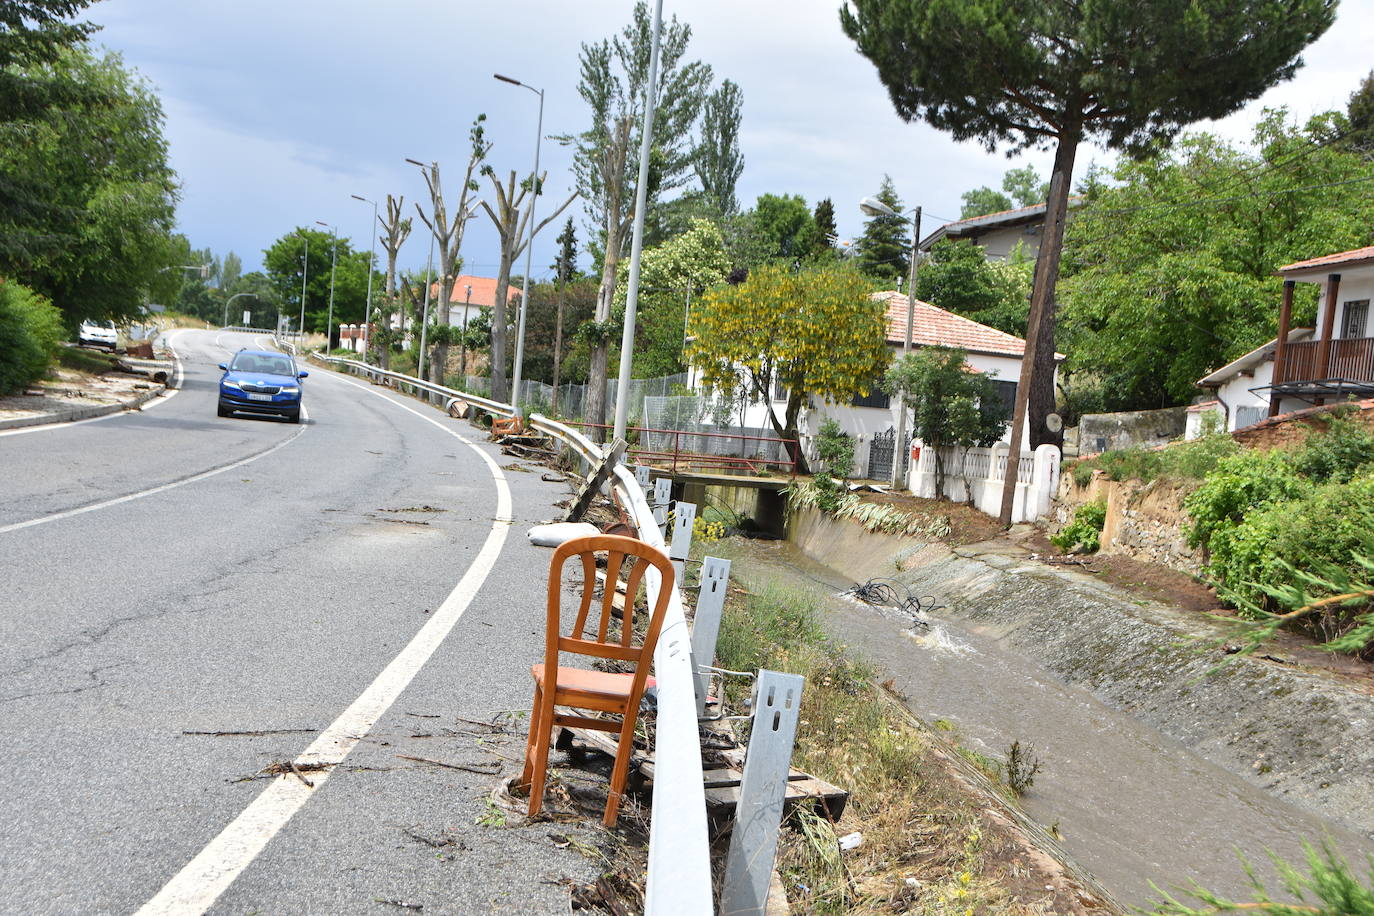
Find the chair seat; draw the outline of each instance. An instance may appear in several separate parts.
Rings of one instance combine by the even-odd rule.
[[[628,699],[632,685],[633,675],[624,673],[614,673],[595,670],[559,666],[557,670],[557,693],[561,696],[578,696],[605,701],[618,701],[622,703]],[[537,684],[543,686],[545,679],[545,664],[539,663],[531,667],[531,672]],[[652,685],[653,678],[649,678],[646,687]]]

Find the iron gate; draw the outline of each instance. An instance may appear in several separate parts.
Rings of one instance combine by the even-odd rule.
[[[892,427],[887,430],[873,435],[869,444],[867,478],[871,480],[884,481],[890,481],[892,474],[892,463],[896,432]]]

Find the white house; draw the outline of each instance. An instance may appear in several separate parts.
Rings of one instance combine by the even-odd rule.
[[[1370,300],[1374,298],[1374,245],[1285,265],[1277,273],[1284,278],[1278,337],[1199,380],[1196,384],[1214,395],[1215,405],[1197,405],[1190,413],[1188,436],[1193,438],[1202,428],[1200,417],[1208,411],[1216,412],[1224,429],[1231,432],[1277,414],[1355,397],[1374,397],[1374,323],[1370,316]],[[1291,327],[1292,298],[1297,283],[1321,284],[1322,290],[1315,329]]]
[[[968,218],[945,224],[923,239],[919,247],[922,252],[928,253],[934,244],[943,238],[971,241],[983,248],[986,258],[1006,262],[1019,245],[1026,258],[1034,259],[1038,252],[1047,206],[1044,202],[1035,205]],[[1082,196],[1073,196],[1067,201],[1070,212],[1085,201]]]

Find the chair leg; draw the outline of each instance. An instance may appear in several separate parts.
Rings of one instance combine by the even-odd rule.
[[[537,723],[532,723],[531,739],[533,759],[526,764],[531,767],[529,816],[534,816],[541,810],[552,734],[554,716],[550,694],[547,702],[542,695],[535,715],[538,719]]]
[[[609,828],[615,825],[618,815],[618,810],[628,775],[628,768],[633,752],[633,739],[635,720],[634,711],[628,711],[625,716],[620,733],[616,756],[610,780],[607,803],[602,823]]]
[[[533,776],[536,744],[539,732],[540,716],[543,704],[542,699],[542,690],[536,682],[531,712],[523,770],[517,785],[523,788],[529,788]]]

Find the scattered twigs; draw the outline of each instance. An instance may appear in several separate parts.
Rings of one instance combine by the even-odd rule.
[[[282,734],[317,733],[320,729],[306,728],[285,728],[283,729],[244,730],[183,730],[181,734],[191,736],[240,737],[257,737]]]
[[[472,766],[446,762],[416,756],[397,754],[397,758],[440,767],[448,768],[481,775],[494,775],[500,770],[501,764],[480,764]]]

